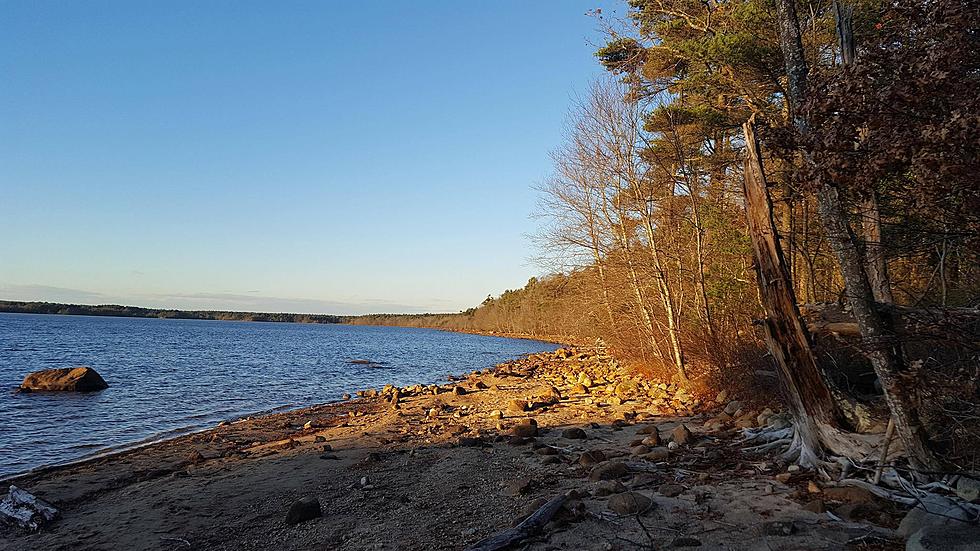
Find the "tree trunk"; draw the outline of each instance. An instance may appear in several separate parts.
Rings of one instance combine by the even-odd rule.
[[[807,466],[817,466],[822,445],[839,452],[843,451],[854,452],[852,446],[840,444],[841,414],[812,352],[810,337],[799,311],[789,272],[786,265],[773,217],[772,203],[767,190],[765,177],[753,126],[755,122],[751,119],[743,125],[747,154],[744,173],[744,189],[748,230],[751,238],[761,302],[767,316],[763,327],[768,348],[776,363],[787,393],[790,409],[796,423],[796,437],[800,463]]]
[[[817,196],[819,213],[828,241],[836,256],[843,278],[846,295],[860,329],[867,354],[884,389],[885,397],[896,421],[896,430],[904,444],[911,463],[915,468],[938,470],[941,464],[930,451],[918,413],[913,393],[915,383],[900,353],[899,343],[889,325],[875,308],[874,295],[865,269],[866,265],[849,222],[837,188],[825,182],[821,184]],[[804,137],[808,132],[808,127],[799,109],[806,95],[808,68],[805,60],[799,24],[794,0],[777,0],[780,42],[787,73],[787,104],[793,123]],[[804,162],[813,163],[808,154],[804,150]]]

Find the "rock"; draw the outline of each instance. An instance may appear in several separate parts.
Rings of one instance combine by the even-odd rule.
[[[757,416],[756,421],[758,426],[766,426],[774,413],[771,409],[767,407]]]
[[[593,386],[593,382],[591,378],[583,372],[579,375],[578,383],[587,389]]]
[[[638,430],[636,434],[639,435],[647,435],[658,434],[659,435],[657,426],[652,424],[648,424]]]
[[[206,461],[206,459],[200,451],[196,450],[192,450],[187,457],[187,462],[190,464],[200,464]]]
[[[590,474],[590,480],[594,482],[602,480],[612,480],[620,478],[629,474],[629,469],[626,464],[619,462],[610,462],[596,466]]]
[[[932,525],[923,527],[909,538],[906,544],[906,551],[980,551],[980,527],[975,524],[957,523],[949,526]]]
[[[658,492],[666,497],[675,497],[679,495],[685,491],[685,489],[682,485],[678,484],[670,483],[665,483],[658,488]]]
[[[34,372],[26,376],[19,389],[24,392],[43,391],[89,392],[102,390],[109,387],[103,378],[92,368],[83,366],[71,368],[50,369]]]
[[[698,547],[702,545],[702,542],[697,538],[690,536],[681,536],[674,539],[671,543],[671,547],[677,548],[686,547]]]
[[[509,401],[507,407],[508,411],[515,412],[524,412],[528,410],[528,402],[525,400],[514,399]]]
[[[533,419],[522,419],[512,428],[511,432],[514,436],[527,438],[536,437],[538,434],[538,429],[537,422]]]
[[[488,415],[489,418],[498,420],[503,418],[504,416],[503,412],[499,410],[492,410]]]
[[[747,412],[735,419],[735,426],[740,429],[752,428],[756,426],[757,423],[756,416],[753,412]]]
[[[461,396],[466,394],[467,392],[465,388],[461,386],[454,386],[453,391],[454,395]]]
[[[325,437],[321,435],[317,435],[314,439],[314,443],[319,443],[326,442],[326,438]]]
[[[564,429],[562,432],[562,437],[568,439],[587,439],[587,433],[581,428],[574,427],[572,428]]]
[[[741,402],[736,400],[732,400],[734,401],[729,402],[724,409],[724,413],[729,414],[727,415],[735,416],[737,412],[741,409]]]
[[[651,449],[647,446],[640,444],[641,445],[632,446],[630,449],[630,453],[633,455],[644,455],[650,453]]]
[[[543,465],[550,465],[560,463],[561,459],[558,455],[552,455],[548,456],[544,456],[540,463]]]
[[[672,440],[675,443],[679,445],[684,445],[693,440],[693,436],[691,432],[684,424],[680,424],[671,432]]]
[[[569,391],[570,394],[588,394],[589,391],[587,387],[579,383],[574,383],[571,387]]]
[[[600,450],[585,451],[579,456],[578,463],[583,466],[590,466],[602,462],[606,460],[605,454]]]
[[[306,521],[321,517],[322,513],[320,504],[317,498],[312,496],[306,496],[294,502],[290,507],[286,515],[285,520],[286,524],[294,525]]]
[[[536,449],[535,452],[536,454],[544,456],[555,456],[559,454],[558,450],[553,447],[549,446],[543,446]]]
[[[658,433],[654,432],[648,436],[644,438],[641,442],[641,444],[651,447],[657,447],[661,445],[661,441]]]
[[[722,390],[716,395],[715,402],[721,404],[721,403],[725,403],[729,395],[728,391],[726,390]]]
[[[807,491],[810,493],[821,493],[821,488],[812,480],[808,482],[807,487]]]
[[[785,472],[777,474],[774,478],[779,482],[785,484],[789,482],[792,477],[792,473]]]
[[[963,508],[956,505],[953,501],[938,495],[928,495],[922,498],[922,502],[907,513],[900,523],[896,531],[899,536],[908,538],[917,532],[928,526],[947,529],[960,524],[969,520],[968,514]]]
[[[650,461],[664,461],[669,457],[670,453],[667,447],[660,447],[652,448],[649,453],[644,456],[644,458]]]
[[[521,478],[506,482],[502,490],[505,495],[514,496],[522,495],[528,493],[533,487],[533,481],[525,478]]]
[[[615,395],[622,399],[627,399],[635,396],[639,390],[636,382],[627,380],[628,381],[623,381],[616,385],[613,391]]]
[[[881,511],[881,507],[876,503],[847,503],[836,508],[834,512],[837,516],[845,520],[853,522],[861,522],[873,518]]]
[[[668,450],[673,451],[677,450],[680,446],[677,442],[673,441],[670,441],[667,446]]]
[[[640,493],[631,491],[612,495],[607,504],[607,508],[616,514],[624,516],[628,515],[641,514],[653,508],[654,504],[652,499]]]
[[[346,393],[342,395],[342,399],[343,401],[347,401],[351,399],[351,395],[348,393]]]
[[[623,484],[617,480],[603,480],[598,483],[593,493],[596,496],[601,497],[624,492],[628,489]]]
[[[458,445],[462,447],[479,447],[483,446],[484,442],[481,438],[469,437],[460,437],[458,441]]]
[[[955,489],[957,496],[966,501],[971,502],[977,502],[980,498],[980,481],[974,479],[961,476],[957,482]]]

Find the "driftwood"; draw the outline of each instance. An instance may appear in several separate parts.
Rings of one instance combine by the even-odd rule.
[[[8,495],[0,502],[0,519],[10,522],[30,531],[36,531],[44,524],[52,520],[57,516],[58,512],[54,507],[26,491],[11,484]]]
[[[562,507],[568,498],[567,494],[562,494],[553,498],[515,527],[506,530],[477,542],[474,546],[470,547],[468,551],[496,551],[504,549],[538,533]]]

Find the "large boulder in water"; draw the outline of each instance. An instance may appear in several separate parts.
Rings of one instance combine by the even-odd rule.
[[[86,392],[102,390],[109,387],[102,377],[93,369],[89,367],[76,367],[72,368],[49,369],[31,373],[25,378],[20,388],[23,392],[40,391],[63,391]]]

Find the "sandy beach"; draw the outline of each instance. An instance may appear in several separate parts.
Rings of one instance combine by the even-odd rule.
[[[63,550],[465,549],[516,524],[555,496],[566,496],[562,509],[536,534],[514,547],[522,549],[646,549],[693,546],[711,549],[903,549],[891,532],[903,513],[857,489],[826,487],[803,472],[789,472],[777,457],[742,454],[738,427],[776,419],[758,405],[691,395],[629,375],[612,360],[581,349],[564,349],[521,359],[441,385],[375,389],[344,402],[222,424],[204,432],[68,466],[49,469],[8,480],[59,508],[60,517],[34,534],[11,527],[0,528],[0,548],[11,550]],[[307,496],[319,500],[321,516],[293,524],[285,521],[292,504]]]

